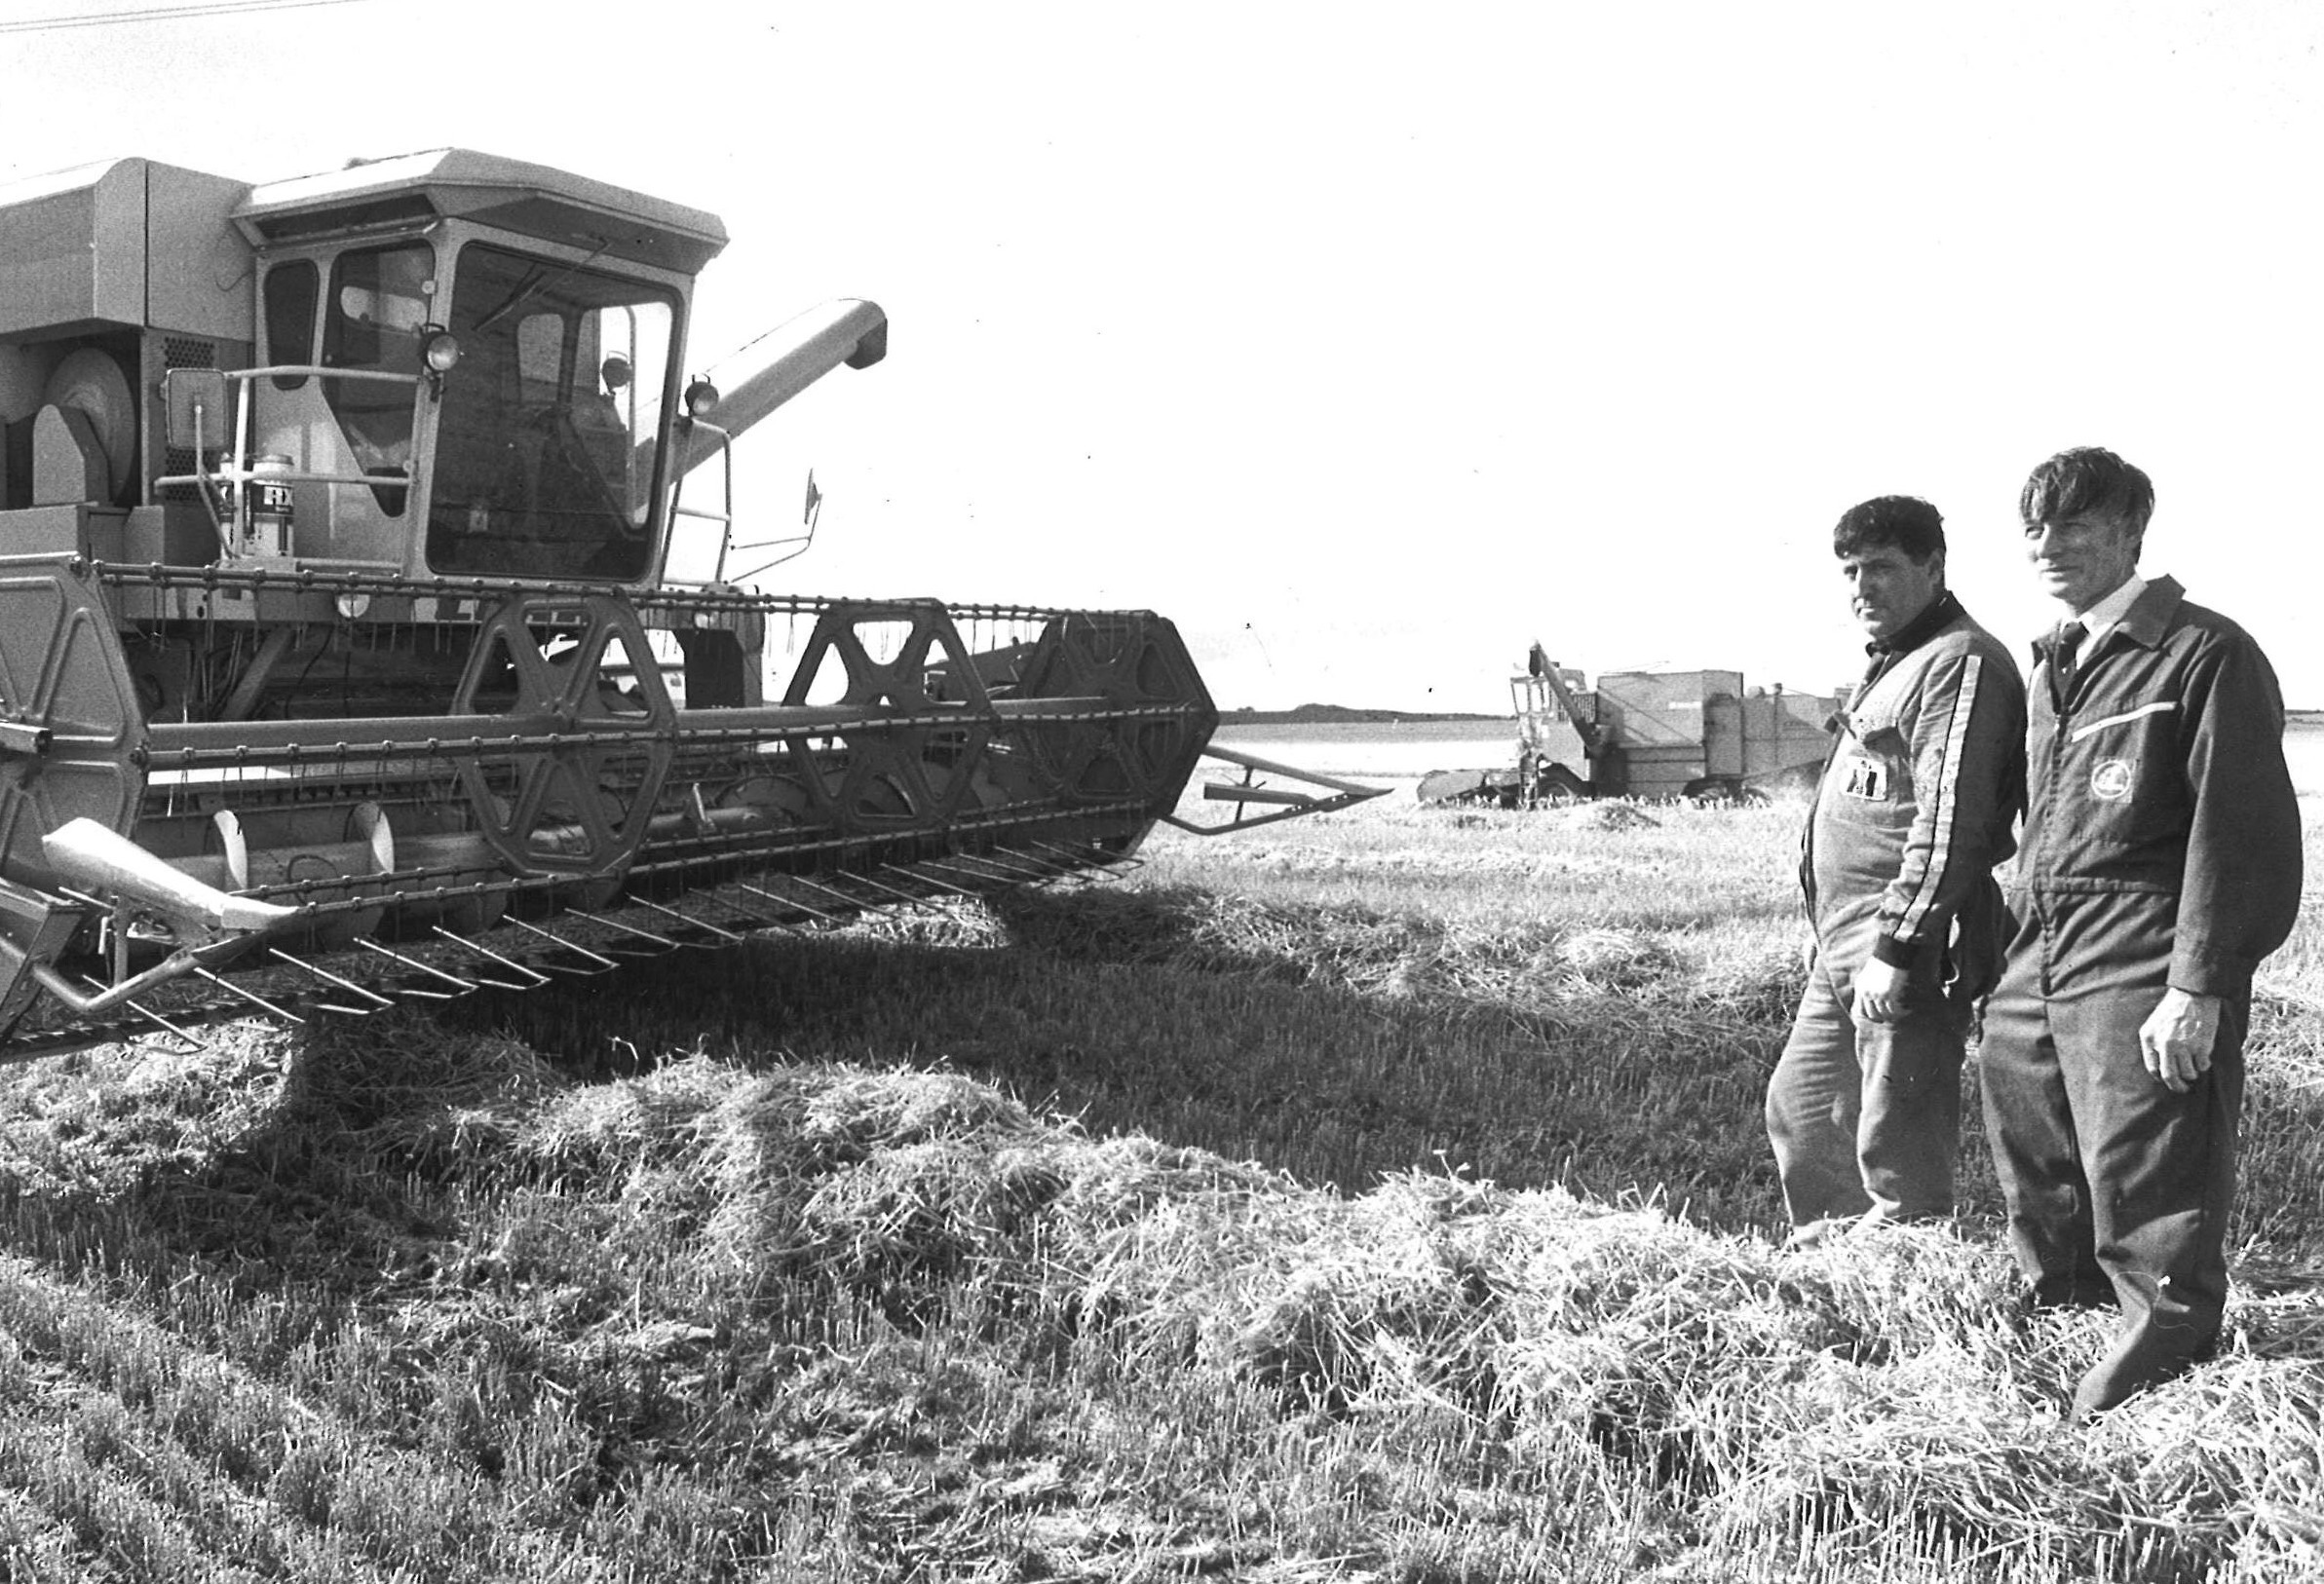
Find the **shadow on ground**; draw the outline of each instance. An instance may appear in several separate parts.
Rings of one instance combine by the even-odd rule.
[[[767,935],[730,953],[674,955],[629,973],[462,1006],[448,1016],[507,1032],[578,1073],[613,1075],[680,1049],[750,1063],[787,1059],[942,1067],[973,1075],[1100,1132],[1137,1131],[1357,1190],[1408,1168],[1467,1171],[1516,1188],[1561,1184],[1612,1199],[1657,1197],[1710,1226],[1768,1227],[1777,1212],[1765,1163],[1759,1097],[1793,992],[1745,975],[1730,989],[1677,983],[1669,954],[1652,942],[1562,935],[1549,925],[1529,939],[1452,939],[1426,921],[1339,910],[1271,910],[1200,891],[1090,889],[1011,899],[1006,911],[966,910],[948,922],[808,936]]]

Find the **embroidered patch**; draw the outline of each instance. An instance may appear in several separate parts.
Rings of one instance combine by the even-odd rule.
[[[1844,790],[1848,796],[1869,801],[1886,801],[1890,790],[1890,775],[1887,767],[1882,762],[1868,758],[1851,758],[1848,765]]]
[[[2093,796],[2103,801],[2126,801],[2130,796],[2135,777],[2133,763],[2119,758],[2111,758],[2101,761],[2093,767],[2090,777],[2090,786]]]

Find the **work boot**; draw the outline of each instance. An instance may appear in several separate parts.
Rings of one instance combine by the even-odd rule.
[[[2074,1396],[2073,1418],[2085,1423],[2116,1407],[2142,1391],[2172,1378],[2217,1354],[2218,1333],[2202,1336],[2191,1327],[2158,1324],[2151,1315],[2145,1323],[2126,1326],[2105,1357],[2082,1377]]]

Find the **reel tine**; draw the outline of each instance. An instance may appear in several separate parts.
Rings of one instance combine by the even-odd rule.
[[[835,924],[844,922],[841,918],[820,911],[805,903],[743,882],[735,882],[739,888],[771,901],[819,922]]]
[[[430,926],[436,934],[459,947],[475,952],[488,960],[525,975],[532,983],[518,984],[476,975],[476,983],[491,988],[518,992],[535,988],[550,981],[547,976],[476,943],[443,928],[439,924]]]
[[[789,876],[791,883],[805,887],[853,910],[886,914],[890,909],[848,894],[833,887],[801,876]]]
[[[634,898],[637,904],[691,925],[706,930],[727,942],[738,943],[744,941],[746,937],[682,912],[643,898]]]
[[[867,874],[856,873],[851,876],[860,884],[897,899],[900,904],[910,906],[924,905],[932,899],[927,895],[906,891],[886,884]],[[895,866],[886,866],[894,871]]]
[[[996,848],[988,855],[988,860],[1006,867],[1011,862],[1027,866],[1033,879],[1052,879],[1074,872],[1078,866],[1061,864],[1051,859],[1044,859],[1031,853],[1009,848]]]
[[[767,916],[762,910],[744,906],[724,893],[725,886],[715,893],[702,893],[743,921],[742,927],[754,931],[761,931],[788,926],[784,921]],[[728,883],[735,888],[741,888],[740,883]]]
[[[920,883],[958,897],[972,898],[978,894],[973,890],[955,885],[924,872],[929,869],[949,867],[937,860],[923,859],[908,867],[892,864],[882,865],[883,872],[903,874]]]
[[[278,960],[342,989],[347,990],[367,1000],[376,1002],[378,1008],[391,1008],[396,1004],[392,999],[380,996],[363,987],[274,947],[269,947],[267,953]],[[329,1010],[348,1011],[353,1009],[327,1005]],[[362,1012],[358,1012],[353,1015],[369,1015]]]
[[[620,966],[619,962],[583,947],[572,941],[519,919],[509,919],[505,921],[528,932],[564,947],[601,965],[593,969],[561,971],[581,972],[592,975],[614,970]]]
[[[1078,872],[1086,873],[1115,869],[1133,869],[1143,866],[1145,860],[1139,856],[1107,853],[1094,847],[1075,849],[1039,839],[1032,839],[1026,845],[1068,864]]]
[[[1024,868],[1006,863],[988,853],[965,853],[957,854],[959,860],[983,864],[994,870],[1000,871],[998,875],[987,874],[982,878],[1004,880],[1012,885],[1034,880],[1047,880],[1054,878],[1054,873],[1045,868],[1029,872]]]
[[[429,964],[396,952],[367,939],[358,939],[354,944],[362,948],[453,985],[462,994],[473,993],[478,986]],[[430,993],[406,989],[405,994],[425,995]]]
[[[649,931],[608,917],[579,909],[568,909],[574,916],[627,934],[641,938],[669,951],[680,950],[684,943],[669,940]]]
[[[293,1025],[304,1025],[307,1020],[277,1005],[267,999],[196,962],[191,971],[198,976],[250,1002],[268,1014]]]
[[[962,866],[956,859],[959,855],[954,859],[917,859],[916,868],[931,869],[965,877],[970,881],[983,883],[980,889],[962,889],[961,894],[972,896],[983,896],[991,890],[995,876]],[[1009,884],[1015,884],[1018,877],[1009,876]]]

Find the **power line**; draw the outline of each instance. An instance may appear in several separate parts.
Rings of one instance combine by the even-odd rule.
[[[0,33],[14,33],[61,30],[126,23],[204,18],[362,3],[362,0],[215,0],[211,3],[173,7],[150,7],[74,17],[69,16],[0,22]]]

